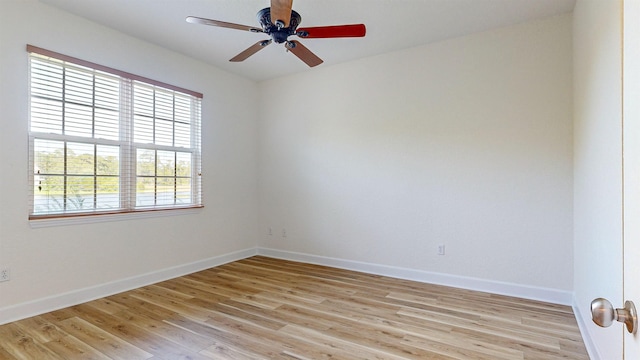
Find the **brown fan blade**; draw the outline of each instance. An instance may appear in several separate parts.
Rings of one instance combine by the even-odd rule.
[[[292,9],[292,0],[271,0],[270,5],[271,23],[277,26],[278,22],[282,22],[282,27],[289,27]]]
[[[188,16],[186,19],[187,22],[197,24],[209,25],[214,26],[234,29],[247,31],[254,32],[263,32],[262,29],[245,25],[238,24],[209,19],[191,16]]]
[[[268,45],[271,44],[272,40],[264,40],[256,43],[229,60],[231,62],[239,62],[243,61],[254,54]]]
[[[296,32],[297,35],[303,38],[327,38],[350,37],[363,37],[366,33],[366,28],[364,24],[352,24],[348,25],[344,25],[326,26],[314,27],[298,28]]]
[[[293,40],[294,41],[288,41],[285,43],[285,47],[301,60],[307,64],[308,66],[313,67],[321,64],[324,61],[317,56],[307,48],[297,41]]]

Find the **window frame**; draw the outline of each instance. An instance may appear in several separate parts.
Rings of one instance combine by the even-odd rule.
[[[29,176],[29,221],[32,226],[36,224],[46,226],[55,222],[68,224],[89,222],[110,221],[135,217],[163,216],[170,215],[181,215],[204,207],[202,200],[201,155],[201,102],[203,97],[201,93],[179,87],[48,50],[31,45],[26,45],[29,56],[29,114],[28,118]],[[118,113],[119,139],[115,140],[96,137],[92,133],[90,137],[32,131],[31,102],[33,98],[31,84],[32,67],[31,62],[32,54],[62,62],[63,66],[70,64],[117,77],[120,84],[120,97],[126,97],[123,101],[128,102],[128,107],[119,107]],[[118,209],[105,209],[96,208],[95,201],[93,208],[80,211],[70,211],[65,208],[59,212],[35,212],[35,176],[35,140],[63,141],[66,150],[66,142],[88,144],[95,146],[106,145],[117,145],[119,149],[119,183],[118,194],[120,198]],[[134,86],[141,86],[169,93],[174,97],[173,113],[176,114],[175,103],[176,94],[189,99],[191,113],[188,125],[190,140],[189,147],[175,145],[175,123],[172,134],[174,141],[172,146],[153,143],[136,143],[133,138],[134,116]],[[176,157],[179,152],[191,154],[190,171],[191,201],[184,205],[175,204],[177,197],[177,185],[174,189],[174,204],[157,205],[157,186],[154,190],[154,206],[136,206],[136,170],[137,162],[136,155],[137,149],[151,149],[157,151],[173,151]],[[66,182],[71,175],[67,174],[65,169],[63,176]],[[63,196],[65,204],[68,198],[66,192]],[[177,177],[177,163],[173,163],[176,168],[175,180]],[[95,110],[95,103],[90,107]],[[65,165],[67,161],[65,149]],[[98,190],[94,190],[95,197]],[[62,106],[66,103],[63,99]]]

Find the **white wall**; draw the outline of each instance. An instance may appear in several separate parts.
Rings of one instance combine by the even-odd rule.
[[[256,245],[275,250],[428,273],[524,287],[568,294],[572,291],[572,230],[571,17],[566,15],[401,51],[257,84],[30,0],[0,1],[0,123],[0,202],[16,206],[0,208],[0,265],[12,268],[12,281],[0,283],[0,321],[27,315],[32,303],[57,305],[52,299],[73,300],[69,293],[94,294],[147,279],[144,274],[168,274],[189,264],[211,264],[207,260],[247,255]],[[27,43],[205,93],[203,135],[205,208],[194,215],[38,229],[30,228],[27,219]],[[437,244],[446,244],[446,256],[436,256]],[[246,105],[260,102],[260,109]]]
[[[616,306],[623,305],[622,290],[622,99],[621,1],[592,0],[588,1],[578,0],[574,10],[574,155],[574,287],[576,313],[583,321],[583,330],[594,359],[622,359],[622,327],[599,328],[591,322],[590,301],[598,297],[606,297]]]
[[[572,288],[572,86],[571,15],[565,15],[392,53],[261,83],[260,136],[259,149],[260,247],[281,251],[420,271],[569,292]],[[446,256],[436,256],[437,244],[446,244]]]
[[[62,296],[61,302],[74,297],[63,295],[87,289],[81,296],[91,296],[92,288],[128,280],[127,284],[134,285],[141,275],[196,263],[248,249],[254,249],[257,232],[257,132],[255,108],[245,106],[257,101],[258,93],[255,83],[55,9],[32,0],[2,0],[0,6],[0,204],[0,266],[11,268],[12,281],[0,283],[0,322],[28,315],[25,311],[38,311],[56,303],[52,299]],[[28,74],[26,44],[30,44],[204,93],[202,128],[203,150],[203,186],[205,209],[189,215],[37,229],[32,229],[28,222],[28,149],[27,145],[28,97]],[[28,305],[39,301],[39,307]]]

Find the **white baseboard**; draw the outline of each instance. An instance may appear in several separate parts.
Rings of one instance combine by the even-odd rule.
[[[264,248],[251,248],[187,264],[177,266],[116,281],[43,298],[2,308],[0,308],[0,325],[33,316],[67,307],[166,280],[257,255],[328,266],[403,279],[505,295],[566,305],[573,305],[572,293],[565,291],[466,277],[356,261]]]
[[[581,335],[589,356],[590,360],[597,360],[604,359],[600,355],[592,339],[588,330],[588,326],[592,325],[588,319],[587,320],[583,317],[576,299],[574,297],[572,306]]]
[[[132,277],[52,296],[14,305],[0,309],[0,325],[33,316],[67,307],[148,285],[210,268],[256,255],[257,249],[251,248],[198,261]]]
[[[258,248],[258,254],[270,257],[334,267],[397,278],[460,288],[529,299],[570,306],[572,305],[573,296],[572,292],[553,289],[516,284],[447,274],[383,265],[321,256],[266,248]]]

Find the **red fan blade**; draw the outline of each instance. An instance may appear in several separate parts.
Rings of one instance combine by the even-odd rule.
[[[239,62],[243,61],[257,52],[270,44],[271,44],[272,40],[264,40],[256,43],[229,60],[231,62]]]
[[[207,25],[234,29],[255,32],[263,32],[262,29],[254,27],[238,24],[209,19],[191,16],[188,16],[186,19],[187,22],[191,23]]]
[[[284,28],[288,27],[290,21],[292,9],[292,0],[271,0],[270,5],[271,3],[270,11],[272,24],[277,25],[278,20],[282,22]]]
[[[313,67],[321,64],[324,61],[318,57],[307,48],[297,41],[293,40],[294,41],[288,41],[285,43],[285,47],[301,60],[307,64],[308,66]]]
[[[298,28],[296,32],[301,38],[327,38],[350,37],[364,37],[366,33],[366,28],[364,24],[353,24],[349,25],[326,26],[316,27]]]

